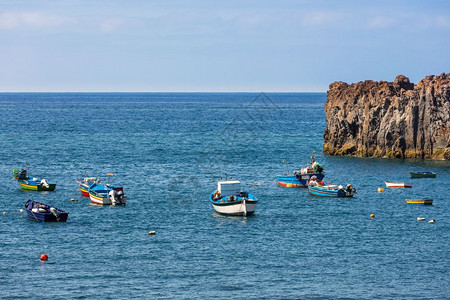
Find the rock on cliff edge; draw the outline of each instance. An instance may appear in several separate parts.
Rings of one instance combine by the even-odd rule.
[[[325,106],[327,126],[324,133],[323,151],[331,155],[349,155],[369,157],[410,158],[441,159],[450,160],[450,73],[443,73],[438,76],[428,75],[416,85],[410,82],[408,78],[402,75],[397,76],[394,82],[377,81],[367,81],[351,84],[340,82],[335,82],[330,85]]]

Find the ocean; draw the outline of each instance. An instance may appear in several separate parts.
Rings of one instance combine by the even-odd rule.
[[[0,298],[153,299],[229,298],[280,299],[450,299],[450,202],[447,184],[450,180],[450,163],[441,161],[381,159],[325,156],[322,152],[323,133],[326,125],[324,110],[326,93],[0,93],[0,163],[1,187],[0,216]],[[350,182],[359,192],[354,198],[328,199],[309,195],[307,189],[279,187],[275,176],[306,166],[313,152],[326,171],[325,181],[344,185]],[[226,176],[240,180],[245,189],[258,197],[259,201],[255,214],[249,217],[229,217],[216,214],[207,198],[217,187],[217,181]],[[107,181],[107,173],[114,173],[110,183],[123,185],[129,201],[125,207],[94,206],[78,191],[76,179],[82,179],[84,172]],[[41,223],[30,221],[19,211],[29,198],[69,211],[67,223]],[[12,169],[23,167],[28,161],[30,174],[58,184],[54,192],[23,192],[12,176]],[[430,170],[437,173],[436,179],[411,179],[408,172],[414,170]],[[385,180],[413,183],[412,189],[385,189]],[[413,206],[405,204],[405,199],[432,198],[433,206]],[[43,252],[50,256],[46,263],[38,261]],[[428,220],[420,223],[416,217],[423,217]],[[156,236],[147,235],[154,229]],[[386,191],[377,193],[380,186]]]

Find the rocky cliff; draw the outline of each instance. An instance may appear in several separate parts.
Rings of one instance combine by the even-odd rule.
[[[351,84],[340,82],[335,82],[330,85],[325,106],[327,126],[324,133],[323,151],[331,155],[351,155],[369,157],[409,158],[443,159],[450,160],[450,73],[437,76],[427,76],[416,85],[410,82],[408,78],[402,75],[397,76],[394,82],[377,81],[367,81]]]

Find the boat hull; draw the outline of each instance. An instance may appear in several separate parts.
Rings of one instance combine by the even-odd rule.
[[[18,182],[20,186],[23,190],[38,191],[54,191],[56,187],[56,184],[48,184],[48,187],[46,187],[40,184],[38,184],[34,182],[28,181],[18,180]]]
[[[89,187],[83,183],[80,183],[79,186],[79,190],[80,190],[82,195],[88,197],[89,197]]]
[[[254,201],[246,200],[244,205],[243,201],[236,202],[231,204],[212,204],[215,211],[219,213],[224,215],[239,216],[248,216],[254,214],[257,205],[257,201]]]
[[[407,199],[406,202],[407,204],[424,205],[431,205],[433,204],[433,200],[429,199],[423,199],[413,200]]]
[[[97,194],[89,193],[89,198],[90,196],[91,203],[99,205],[113,205],[112,201],[111,200],[107,194]],[[122,201],[122,203],[118,204],[113,204],[116,205],[126,205],[127,196],[123,196]]]
[[[318,180],[318,181],[322,181],[324,177],[324,173],[309,173],[307,174],[302,174],[298,176],[298,177],[294,175],[290,176],[278,176],[277,178],[277,184],[283,187],[307,187],[309,181],[312,176],[316,176]]]
[[[308,186],[308,189],[311,195],[323,197],[334,197],[345,198],[352,197],[355,195],[352,193],[346,193],[344,190],[340,189],[332,189],[325,187],[316,186],[312,187],[313,186]]]
[[[410,172],[411,178],[436,178],[436,173],[430,172]]]
[[[97,194],[89,193],[89,195],[90,199],[93,204],[102,205],[111,205],[112,203],[110,199],[107,194]]]
[[[391,188],[412,188],[412,184],[410,183],[404,183],[388,182],[386,180],[385,185],[386,183],[386,187]]]

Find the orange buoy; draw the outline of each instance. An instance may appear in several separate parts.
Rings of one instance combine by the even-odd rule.
[[[373,214],[371,214],[370,217],[372,219],[376,216]]]
[[[382,188],[378,188],[378,192],[380,193],[384,191],[384,189]]]
[[[3,211],[3,215],[6,215],[8,213],[4,212]]]
[[[47,261],[48,259],[48,258],[47,254],[42,254],[40,257],[40,261]]]
[[[156,233],[156,231],[150,231],[149,230],[148,235],[155,235]]]

